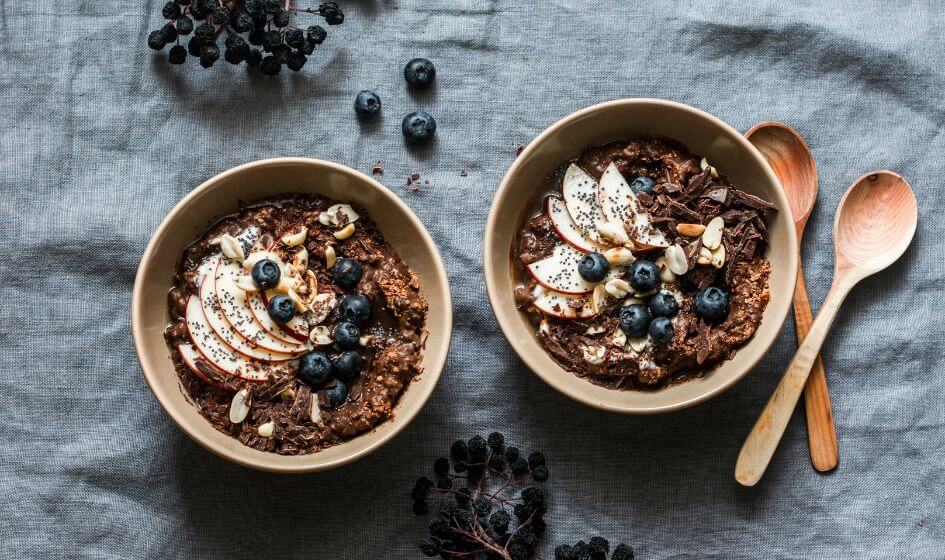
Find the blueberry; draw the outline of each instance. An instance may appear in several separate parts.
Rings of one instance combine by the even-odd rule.
[[[362,90],[356,97],[354,107],[357,114],[362,117],[367,118],[373,118],[381,111],[381,100],[377,94],[373,91],[367,90]]]
[[[348,394],[348,386],[340,380],[336,379],[331,387],[325,390],[325,395],[328,399],[332,407],[338,407],[346,402]]]
[[[286,323],[294,317],[296,313],[295,305],[287,296],[279,294],[270,299],[268,306],[268,312],[273,321],[280,323]]]
[[[672,293],[666,291],[662,291],[650,297],[649,304],[649,309],[654,317],[673,317],[678,313],[679,307],[678,303],[675,297]]]
[[[634,193],[649,192],[653,191],[654,183],[653,179],[647,177],[639,176],[634,179],[631,184],[631,188]]]
[[[632,304],[623,307],[620,312],[620,327],[626,335],[635,338],[642,337],[646,335],[648,327],[652,319],[650,311],[643,304]]]
[[[630,266],[629,277],[629,282],[636,292],[647,292],[656,288],[660,284],[659,267],[651,261],[641,260],[637,260]]]
[[[362,295],[352,295],[344,297],[339,305],[338,310],[339,316],[344,320],[357,325],[362,325],[368,321],[371,315],[372,309],[370,300]]]
[[[717,287],[711,286],[698,292],[695,298],[695,309],[697,314],[706,319],[713,321],[717,321],[726,317],[729,311],[729,296],[726,291]]]
[[[402,132],[406,140],[413,144],[421,145],[429,143],[432,140],[436,130],[436,121],[431,115],[423,111],[416,111],[408,114],[404,117],[402,124]]]
[[[333,277],[336,283],[344,289],[354,289],[360,281],[364,271],[362,266],[356,261],[352,259],[345,258],[338,261],[332,270]]]
[[[321,352],[312,352],[302,357],[299,364],[298,377],[313,388],[317,388],[326,382],[331,377],[332,369],[332,364],[327,355]]]
[[[426,89],[431,85],[435,77],[436,73],[434,65],[430,60],[423,58],[414,58],[407,63],[404,69],[404,78],[411,87],[418,89]]]
[[[589,282],[600,282],[606,277],[610,270],[609,264],[604,256],[598,252],[592,252],[585,255],[578,264],[578,272],[583,279]]]
[[[334,329],[333,334],[333,338],[338,347],[345,349],[354,349],[359,347],[360,330],[355,324],[348,322],[340,322]]]
[[[252,277],[257,286],[263,290],[267,290],[276,286],[280,280],[281,272],[279,267],[274,261],[267,259],[262,259],[253,266],[252,273]]]
[[[332,365],[334,374],[340,379],[349,380],[355,377],[360,373],[362,365],[362,360],[360,354],[355,351],[345,351],[335,358]]]
[[[674,328],[672,320],[666,317],[656,317],[650,322],[648,330],[650,337],[657,342],[662,343],[666,343],[673,339],[674,333]]]

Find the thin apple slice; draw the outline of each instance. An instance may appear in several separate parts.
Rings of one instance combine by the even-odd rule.
[[[267,351],[292,354],[306,351],[306,347],[298,342],[286,342],[271,335],[254,316],[250,309],[247,293],[235,285],[234,281],[243,275],[243,268],[239,263],[225,262],[221,260],[217,265],[214,281],[214,285],[217,304],[226,320],[237,333],[253,345]],[[211,317],[211,325],[214,326],[213,321]]]
[[[598,230],[598,224],[602,222],[604,218],[598,197],[598,184],[594,179],[575,164],[571,164],[567,169],[563,180],[562,191],[567,209],[573,221],[586,238],[593,242],[599,244],[603,242]]]
[[[547,202],[547,214],[560,238],[567,243],[580,250],[586,252],[590,252],[599,250],[596,244],[584,235],[572,218],[565,203],[562,199],[555,197],[548,197]]]
[[[567,244],[560,244],[554,248],[552,255],[529,265],[526,268],[536,281],[545,288],[562,294],[579,295],[590,293],[597,283],[588,282],[579,275],[578,266],[585,253]],[[605,283],[612,278],[623,276],[625,267],[613,266],[601,283]]]
[[[540,285],[535,287],[533,305],[542,312],[550,316],[566,319],[573,319],[578,317],[585,318],[591,317],[595,314],[592,308],[591,297],[585,296],[567,295],[548,290]]]
[[[602,212],[607,220],[623,224],[635,246],[641,249],[649,249],[669,246],[669,242],[661,232],[652,225],[649,214],[642,206],[632,189],[614,163],[611,163],[605,170],[599,183],[598,194],[601,204]]]
[[[199,378],[204,382],[212,386],[219,388],[223,388],[220,384],[209,377],[205,371],[205,367],[217,371],[221,376],[226,374],[208,362],[193,345],[184,343],[177,345],[178,352],[185,365]],[[200,362],[206,366],[201,367]]]
[[[267,304],[268,298],[277,293],[270,290],[265,297],[259,292],[248,294],[248,304],[254,319],[272,336],[287,343],[297,344],[308,340],[308,334],[309,329],[306,321],[296,314],[287,324],[281,325],[272,320],[268,312]]]
[[[251,381],[264,381],[268,379],[268,373],[263,365],[256,361],[248,359],[236,352],[217,335],[208,322],[198,297],[193,295],[188,299],[185,316],[187,323],[188,333],[194,346],[203,357],[213,366],[227,374]]]

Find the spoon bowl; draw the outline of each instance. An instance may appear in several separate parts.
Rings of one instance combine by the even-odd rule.
[[[899,174],[884,170],[862,176],[854,183],[842,199],[836,216],[835,229],[836,277],[847,269],[856,269],[864,277],[886,268],[898,259],[905,251],[911,242],[917,227],[917,202],[914,194],[906,181]]]
[[[789,126],[775,121],[766,121],[752,127],[746,134],[750,142],[762,153],[777,176],[787,196],[793,219],[798,226],[799,234],[803,232],[803,226],[813,209],[817,196],[818,183],[816,167],[810,150],[803,138]]]

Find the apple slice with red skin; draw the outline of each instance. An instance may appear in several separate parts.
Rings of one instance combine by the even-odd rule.
[[[214,282],[216,301],[223,315],[234,331],[253,345],[272,352],[294,354],[306,351],[306,347],[298,342],[286,342],[275,337],[265,329],[261,323],[255,318],[249,306],[248,294],[236,286],[234,281],[243,275],[243,267],[238,264],[221,260],[217,265]],[[208,315],[213,327],[213,319]]]
[[[598,197],[598,183],[582,169],[575,164],[570,164],[565,173],[562,185],[562,193],[568,211],[573,221],[586,238],[595,244],[602,244],[603,240],[598,231],[598,225],[605,220]]]
[[[562,199],[552,196],[547,198],[546,208],[546,212],[551,222],[553,227],[561,239],[572,246],[584,252],[599,251],[599,246],[585,236],[574,221],[569,212],[565,203]]]
[[[226,374],[251,381],[264,381],[268,379],[269,375],[264,365],[257,361],[248,359],[238,353],[229,346],[217,335],[208,322],[198,297],[193,295],[188,300],[185,314],[186,324],[191,341],[199,353],[212,365]]]
[[[205,367],[217,371],[221,376],[226,374],[208,362],[198,350],[191,344],[182,343],[177,345],[178,352],[184,364],[200,379],[204,382],[218,389],[225,389],[225,387],[210,378],[199,365],[201,363],[205,364]]]
[[[250,294],[248,300],[250,309],[255,320],[259,322],[265,330],[275,337],[287,342],[294,343],[304,342],[308,340],[308,326],[304,319],[296,315],[287,324],[280,324],[275,322],[268,313],[268,304],[270,297],[277,294],[271,290],[264,292],[258,292]]]
[[[535,286],[533,306],[546,315],[564,319],[587,318],[595,315],[592,307],[591,298],[586,296],[567,295],[548,290],[541,286]]]
[[[635,250],[647,250],[660,247],[668,247],[669,243],[661,232],[652,225],[649,214],[644,208],[623,175],[613,162],[605,170],[599,182],[598,191],[602,212],[608,221],[623,224],[635,246]]]
[[[578,266],[585,253],[567,244],[560,244],[554,248],[552,255],[529,265],[525,268],[537,283],[549,290],[563,294],[572,295],[581,295],[590,293],[598,283],[589,282],[579,275]],[[612,266],[607,275],[601,282],[604,283],[611,279],[624,275],[625,267],[617,266]]]

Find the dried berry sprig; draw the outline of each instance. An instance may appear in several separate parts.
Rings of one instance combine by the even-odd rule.
[[[323,2],[316,8],[300,8],[292,5],[292,0],[172,0],[163,5],[162,14],[168,23],[148,35],[148,46],[155,50],[162,50],[169,44],[168,59],[171,64],[183,64],[189,55],[196,57],[202,67],[209,68],[220,58],[219,37],[225,34],[223,59],[232,64],[244,63],[251,67],[259,67],[261,72],[268,75],[275,75],[285,66],[294,71],[300,70],[318,45],[323,44],[328,32],[318,24],[304,29],[291,25],[294,13],[307,13],[320,15],[328,25],[338,25],[344,22],[344,15],[336,2]],[[182,38],[192,34],[186,45],[182,45]]]

